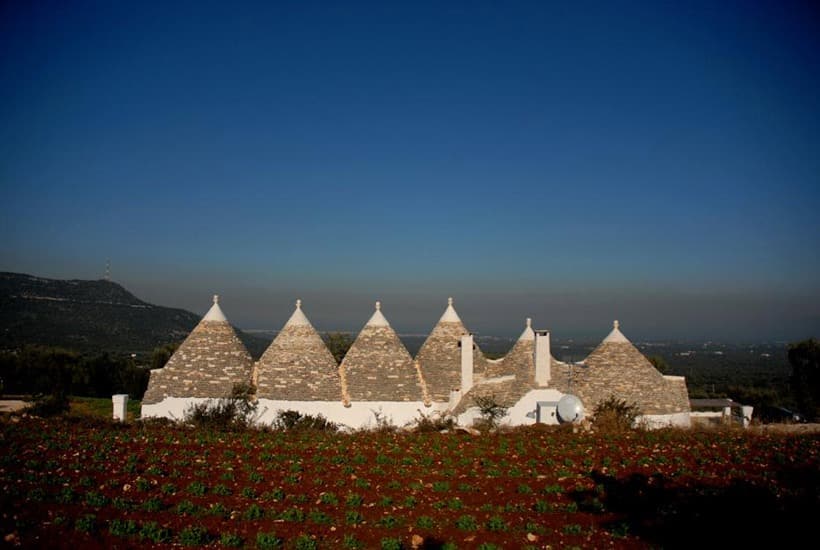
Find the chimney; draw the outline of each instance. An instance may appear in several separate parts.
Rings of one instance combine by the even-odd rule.
[[[464,396],[473,387],[473,335],[471,334],[461,336],[461,396]]]
[[[551,378],[551,364],[550,341],[550,332],[547,330],[539,330],[535,332],[535,383],[539,386],[547,386]]]

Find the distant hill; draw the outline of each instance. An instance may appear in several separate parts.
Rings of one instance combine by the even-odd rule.
[[[118,284],[107,280],[55,280],[14,273],[0,272],[0,349],[13,349],[28,344],[58,346],[85,352],[146,353],[161,345],[183,340],[200,320],[200,316],[188,311],[149,304],[139,299]],[[241,337],[254,356],[259,356],[267,343],[263,340],[240,332]]]

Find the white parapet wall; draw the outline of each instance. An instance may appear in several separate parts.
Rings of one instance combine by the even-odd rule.
[[[408,402],[364,401],[355,401],[346,407],[342,402],[308,401],[290,401],[259,399],[257,410],[257,424],[270,425],[276,418],[279,411],[293,410],[303,414],[321,415],[332,422],[351,429],[375,428],[380,420],[394,426],[401,427],[415,423],[422,415],[426,416],[447,411],[448,402],[434,403],[427,407],[422,401]]]
[[[536,389],[530,391],[526,394],[516,403],[507,409],[507,414],[498,421],[499,425],[510,426],[532,425],[536,423],[536,418],[538,402],[549,402],[553,401],[557,402],[563,395],[561,392],[555,389]],[[475,421],[481,419],[481,414],[478,407],[470,407],[463,413],[458,416],[457,421],[459,425],[468,426],[472,425]]]
[[[207,398],[199,398],[189,397],[185,398],[171,397],[166,397],[161,402],[153,404],[142,404],[141,409],[141,418],[168,418],[174,420],[183,420],[186,412],[189,408],[200,403],[215,402],[219,399]]]
[[[636,424],[644,427],[648,429],[658,429],[671,427],[686,428],[691,427],[691,417],[689,412],[678,413],[662,415],[645,415],[639,416],[636,420]]]

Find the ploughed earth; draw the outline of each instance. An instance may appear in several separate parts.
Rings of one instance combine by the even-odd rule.
[[[204,546],[266,548],[606,548],[681,547],[754,544],[774,538],[782,545],[813,534],[820,507],[820,435],[730,430],[695,431],[669,430],[605,434],[539,426],[483,435],[387,432],[340,434],[315,431],[215,432],[155,423],[120,425],[105,422],[6,416],[0,422],[0,533],[6,546],[57,548]]]

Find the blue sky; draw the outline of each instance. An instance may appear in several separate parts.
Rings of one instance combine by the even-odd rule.
[[[820,334],[820,14],[804,2],[577,3],[523,2],[260,2],[15,2],[0,6],[0,269],[59,278],[100,278],[110,258],[114,278],[146,301],[204,312],[217,291],[232,322],[243,328],[280,327],[298,296],[317,328],[358,330],[379,298],[395,328],[411,333],[428,331],[452,295],[468,327],[482,334],[517,334],[528,315],[559,337],[604,336],[616,317],[629,337],[640,338],[795,339]]]

